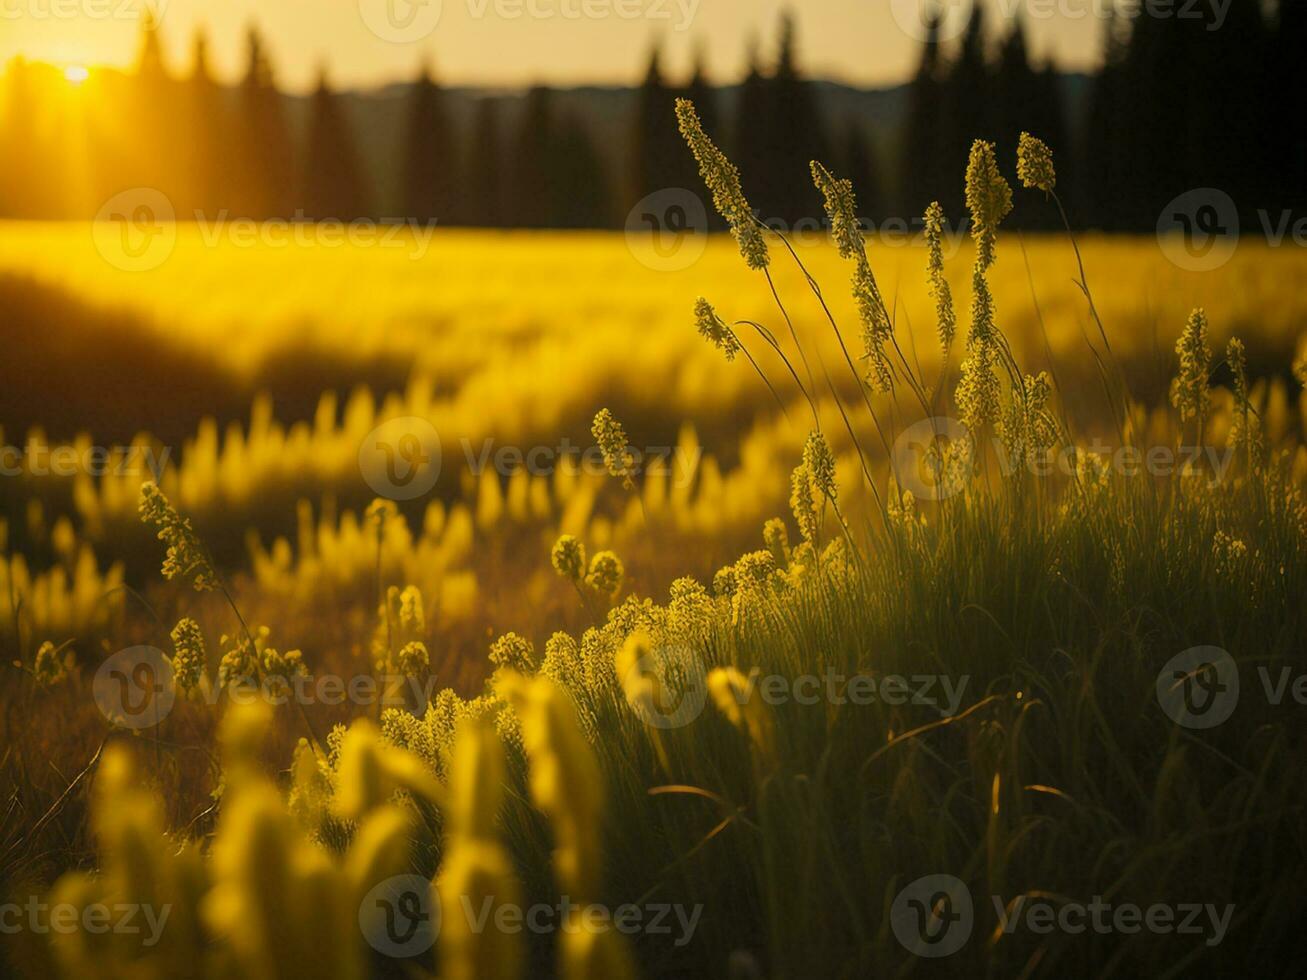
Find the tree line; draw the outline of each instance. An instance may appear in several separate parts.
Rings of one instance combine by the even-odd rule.
[[[937,197],[955,222],[964,214],[961,179],[972,139],[987,137],[1010,151],[1022,129],[1039,134],[1057,154],[1060,191],[1075,224],[1115,230],[1151,230],[1167,201],[1191,187],[1212,186],[1229,193],[1247,221],[1258,211],[1300,207],[1307,159],[1298,58],[1307,47],[1307,0],[1283,0],[1268,9],[1258,0],[1232,0],[1218,26],[1211,5],[1191,16],[1149,17],[1125,5],[1103,19],[1103,68],[1075,94],[1052,60],[1032,57],[1021,20],[992,31],[977,4],[960,38],[945,45],[937,22],[929,26],[897,127],[878,127],[855,111],[837,118],[837,100],[804,73],[796,57],[794,20],[784,16],[774,57],[764,60],[755,44],[746,78],[728,89],[713,85],[702,50],[684,83],[669,81],[655,48],[641,83],[626,101],[625,126],[598,142],[586,113],[564,109],[559,94],[541,85],[519,98],[483,94],[460,120],[429,64],[406,89],[402,132],[392,133],[397,153],[363,152],[344,97],[331,86],[325,67],[300,116],[293,120],[258,30],[248,31],[245,75],[233,88],[213,80],[203,33],[193,40],[190,73],[180,78],[165,69],[156,24],[146,20],[132,73],[95,72],[97,114],[72,112],[67,87],[52,68],[16,60],[8,66],[3,130],[8,151],[0,161],[0,215],[23,218],[88,217],[115,190],[149,186],[166,194],[179,214],[348,220],[382,215],[458,225],[585,228],[620,227],[637,200],[665,188],[701,189],[692,159],[677,134],[673,105],[681,95],[695,100],[706,127],[730,150],[760,217],[789,224],[823,214],[806,162],[817,157],[854,182],[866,221],[913,220]],[[1060,222],[1051,205],[1023,216],[1029,228]],[[378,165],[394,167],[389,181],[377,180]]]

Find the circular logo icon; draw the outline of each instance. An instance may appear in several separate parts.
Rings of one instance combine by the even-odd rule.
[[[143,730],[159,724],[171,711],[175,700],[174,676],[171,664],[160,650],[147,646],[135,646],[120,651],[106,658],[98,668],[92,684],[92,695],[100,710],[113,725],[135,730]]]
[[[900,486],[921,500],[943,500],[961,492],[973,476],[975,447],[968,430],[960,421],[949,417],[938,416],[920,420],[909,426],[896,438],[893,449],[893,465],[896,479]]]
[[[891,13],[900,30],[914,41],[925,42],[933,35],[939,43],[949,42],[961,36],[967,28],[973,4],[972,0],[890,0]]]
[[[707,246],[708,219],[704,202],[698,195],[684,188],[667,188],[643,197],[629,212],[625,225],[625,238],[628,249],[638,262],[654,271],[666,272],[686,269],[699,260]]]
[[[1208,271],[1218,268],[1228,262],[1236,250],[1239,234],[1238,210],[1232,198],[1223,191],[1213,188],[1197,188],[1177,196],[1163,210],[1157,222],[1157,235],[1160,248],[1167,259],[1177,267],[1190,271]]]
[[[422,955],[434,945],[440,926],[440,908],[433,898],[431,882],[418,874],[391,876],[379,883],[366,894],[359,907],[358,918],[360,930],[371,947],[384,955],[399,959]]]
[[[360,471],[365,481],[378,496],[393,500],[415,499],[429,492],[437,482],[441,466],[441,441],[435,428],[426,418],[407,416],[389,420],[371,431],[361,444],[358,456]]]
[[[407,44],[423,40],[434,32],[440,20],[443,9],[443,0],[358,0],[359,12],[366,27],[381,40],[392,43]]]
[[[628,702],[641,720],[651,727],[664,730],[684,727],[697,719],[704,709],[707,695],[706,673],[698,656],[688,647],[659,647],[639,659],[629,669],[627,677],[622,678],[622,688],[627,691],[640,690],[641,696],[628,696]],[[647,681],[647,684],[630,684],[632,680]]]
[[[158,268],[170,257],[175,247],[177,235],[175,211],[168,197],[154,188],[140,187],[124,191],[112,197],[101,207],[91,225],[94,244],[101,257],[114,267],[127,272],[145,272]]]
[[[969,939],[974,926],[974,912],[971,894],[963,881],[950,874],[931,874],[916,879],[899,892],[891,906],[891,927],[898,941],[911,952],[921,957],[936,958],[951,955],[961,949]]]
[[[1168,661],[1157,677],[1156,686],[1158,702],[1164,712],[1177,724],[1190,729],[1208,729],[1221,724],[1231,716],[1239,701],[1240,681],[1237,666],[1230,654],[1221,648],[1212,646],[1197,646],[1185,650]]]

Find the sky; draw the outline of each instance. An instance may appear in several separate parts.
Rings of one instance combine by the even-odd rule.
[[[177,73],[189,69],[191,37],[200,26],[208,32],[213,72],[226,81],[238,77],[245,64],[244,32],[252,22],[263,32],[281,87],[300,92],[311,87],[324,63],[337,86],[368,88],[411,77],[425,57],[446,84],[517,86],[532,84],[632,84],[642,76],[651,44],[661,39],[670,75],[686,72],[700,46],[714,81],[731,82],[742,76],[752,44],[771,57],[781,10],[790,9],[796,15],[800,61],[807,74],[865,86],[893,84],[908,79],[917,60],[925,0],[156,0],[166,61]],[[0,0],[0,64],[17,55],[66,66],[131,65],[138,45],[139,22],[149,0]],[[970,2],[986,3],[991,32],[997,33],[1021,16],[1035,57],[1053,56],[1067,69],[1085,69],[1097,63],[1106,0],[946,0],[945,32],[960,33]]]

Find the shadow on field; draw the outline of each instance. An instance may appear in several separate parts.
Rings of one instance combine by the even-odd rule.
[[[408,366],[399,362],[349,362],[300,348],[273,352],[252,376],[242,376],[222,366],[219,360],[163,331],[136,314],[86,303],[60,288],[20,276],[0,275],[0,345],[6,353],[0,360],[0,412],[5,438],[12,442],[24,437],[32,426],[40,426],[49,440],[64,441],[86,431],[101,442],[125,443],[144,430],[171,447],[194,434],[200,419],[211,415],[219,424],[247,420],[254,393],[265,390],[272,395],[278,420],[287,424],[311,418],[323,392],[334,389],[343,393],[366,383],[378,396],[404,388]]]

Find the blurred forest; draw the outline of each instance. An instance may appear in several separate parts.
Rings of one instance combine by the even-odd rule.
[[[668,187],[700,188],[693,162],[675,131],[673,100],[688,95],[746,175],[746,189],[762,217],[789,223],[823,214],[806,162],[819,157],[856,183],[862,215],[870,224],[919,216],[939,188],[954,188],[943,204],[948,215],[962,215],[960,174],[972,139],[984,137],[1010,149],[1023,129],[1040,134],[1057,153],[1060,185],[1074,224],[1112,230],[1151,230],[1166,201],[1193,187],[1219,187],[1237,202],[1243,218],[1302,206],[1307,165],[1306,96],[1299,59],[1307,46],[1307,0],[1232,0],[1218,30],[1210,8],[1168,18],[1116,13],[1102,19],[1103,69],[1092,78],[1069,74],[1031,52],[1021,19],[995,26],[977,6],[962,37],[945,45],[932,28],[913,79],[894,89],[868,91],[808,78],[795,56],[795,20],[786,15],[770,56],[755,45],[749,75],[736,85],[715,85],[702,48],[692,78],[669,79],[654,48],[639,88],[501,92],[449,87],[427,61],[412,82],[373,92],[337,92],[324,65],[316,91],[304,98],[280,92],[272,54],[255,27],[248,30],[246,74],[236,87],[212,79],[205,35],[195,36],[185,69],[165,63],[157,24],[143,21],[138,59],[131,73],[97,69],[76,86],[56,67],[14,59],[0,82],[0,132],[9,150],[0,161],[0,217],[89,218],[122,189],[148,187],[164,192],[179,218],[406,219],[482,227],[619,228],[637,200]],[[1048,209],[1025,217],[1026,226],[1053,224],[1058,216]]]

